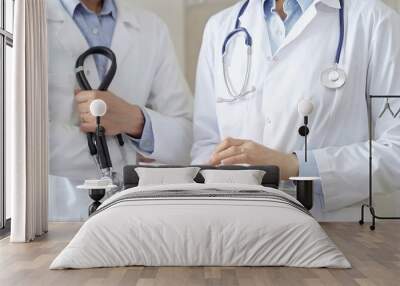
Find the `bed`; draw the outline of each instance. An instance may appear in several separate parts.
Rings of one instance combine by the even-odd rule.
[[[136,166],[127,166],[124,171],[125,190],[107,199],[85,223],[70,243],[52,263],[49,269],[78,269],[108,267],[139,266],[279,266],[317,268],[351,268],[350,264],[343,254],[330,239],[317,222],[301,204],[292,197],[278,190],[279,180],[279,170],[273,166],[247,167],[224,167],[218,168],[241,170],[256,169],[265,171],[261,185],[256,185],[205,183],[200,172],[193,183],[146,186],[138,186],[139,181]],[[201,170],[214,169],[214,167],[201,166]]]

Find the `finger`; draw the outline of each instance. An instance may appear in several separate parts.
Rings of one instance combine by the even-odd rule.
[[[76,93],[75,99],[78,103],[82,103],[94,100],[95,98],[96,100],[96,94],[92,91],[82,91],[77,94]]]
[[[87,113],[81,113],[80,116],[80,120],[82,123],[86,123],[95,124],[95,119],[91,114]]]
[[[83,103],[79,103],[77,107],[77,108],[80,113],[90,113],[90,106],[89,102],[85,102]]]
[[[78,88],[77,88],[74,90],[74,94],[75,96],[79,94],[82,90]]]
[[[231,165],[246,164],[250,164],[248,157],[246,154],[242,154],[234,156],[225,159],[220,163],[223,165]]]
[[[219,144],[215,150],[214,153],[215,154],[220,152],[231,147],[232,146],[239,146],[247,142],[246,140],[236,139],[228,137]]]
[[[96,131],[96,125],[91,123],[82,123],[80,126],[80,130],[85,133],[92,133]]]
[[[211,159],[212,165],[217,165],[221,163],[224,159],[238,155],[244,153],[244,149],[241,144],[241,146],[232,146],[218,153],[213,154]]]

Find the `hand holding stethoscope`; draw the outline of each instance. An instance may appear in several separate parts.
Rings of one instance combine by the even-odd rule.
[[[223,74],[226,87],[228,92],[229,98],[217,98],[217,103],[230,102],[235,102],[246,97],[248,95],[256,91],[256,87],[251,87],[250,84],[251,72],[252,74],[253,40],[251,34],[246,28],[241,26],[240,18],[245,12],[249,4],[250,0],[247,0],[240,9],[237,17],[235,26],[233,31],[228,34],[223,44],[222,51]],[[244,35],[245,39],[245,44],[247,47],[247,63],[244,81],[240,90],[238,91],[234,88],[229,74],[227,61],[229,50],[229,45],[235,37],[240,35]],[[344,16],[344,0],[339,0],[341,5],[339,12],[339,17],[340,29],[339,40],[335,58],[335,62],[332,67],[322,71],[320,80],[322,85],[330,89],[340,89],[346,82],[347,77],[345,71],[339,66],[343,47],[345,29]]]
[[[92,47],[85,52],[77,59],[76,66],[76,77],[79,85],[82,90],[93,90],[84,72],[84,62],[89,56],[99,54],[105,56],[111,61],[111,65],[108,71],[98,89],[101,91],[106,91],[110,85],[116,73],[117,65],[116,57],[112,50],[106,47],[97,47]],[[99,140],[98,132],[94,133],[87,133],[87,139],[89,151],[100,171],[104,174],[104,169],[107,173],[112,167],[111,159],[109,157],[108,150],[105,139],[105,130],[102,129],[102,140]],[[120,146],[124,145],[123,135],[119,134],[116,137]],[[95,117],[99,118],[105,114],[104,110],[104,114]],[[105,108],[98,104],[93,106],[98,106]],[[108,153],[103,156],[104,152]],[[92,111],[92,105],[91,107],[91,113]],[[102,150],[106,148],[106,151]]]

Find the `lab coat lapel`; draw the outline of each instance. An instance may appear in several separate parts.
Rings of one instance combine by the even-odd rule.
[[[285,39],[282,45],[278,50],[277,53],[282,49],[289,45],[292,42],[299,36],[314,19],[317,15],[318,11],[316,6],[320,3],[323,3],[328,6],[335,8],[340,8],[340,2],[337,0],[316,0],[304,13],[293,27],[289,34],[288,35]]]
[[[284,48],[296,39],[312,21],[315,17],[317,15],[317,11],[314,3],[308,8],[293,27],[289,34],[288,35],[285,39],[282,45],[278,50],[277,52]]]
[[[132,52],[134,48],[133,43],[133,32],[139,30],[139,25],[130,8],[125,6],[123,1],[116,1],[118,12],[117,20],[115,29],[111,48],[116,55],[117,59],[117,63],[119,67],[123,64],[124,60],[128,54]]]
[[[56,40],[60,42],[64,48],[72,57],[75,60],[84,52],[90,48],[85,38],[72,18],[67,12],[61,4],[60,1],[48,1],[48,20],[49,24],[54,25],[56,32]],[[87,77],[93,88],[98,88],[100,81],[94,59],[93,57],[89,57],[85,63],[85,72]],[[73,66],[76,66],[74,61]]]

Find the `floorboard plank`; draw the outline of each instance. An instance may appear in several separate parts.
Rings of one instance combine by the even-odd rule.
[[[367,226],[360,226],[354,223],[325,223],[321,225],[331,238],[345,254],[352,264],[353,268],[348,270],[322,269],[310,269],[275,267],[167,267],[128,267],[124,268],[53,271],[47,270],[52,261],[68,243],[79,229],[82,224],[76,223],[55,223],[50,225],[50,233],[30,244],[10,244],[7,239],[0,240],[0,286],[45,286],[49,285],[66,286],[82,285],[87,286],[113,285],[126,286],[225,286],[281,286],[290,285],[307,286],[334,285],[357,286],[398,286],[400,269],[400,223],[392,222],[379,223],[375,232],[371,232]]]

